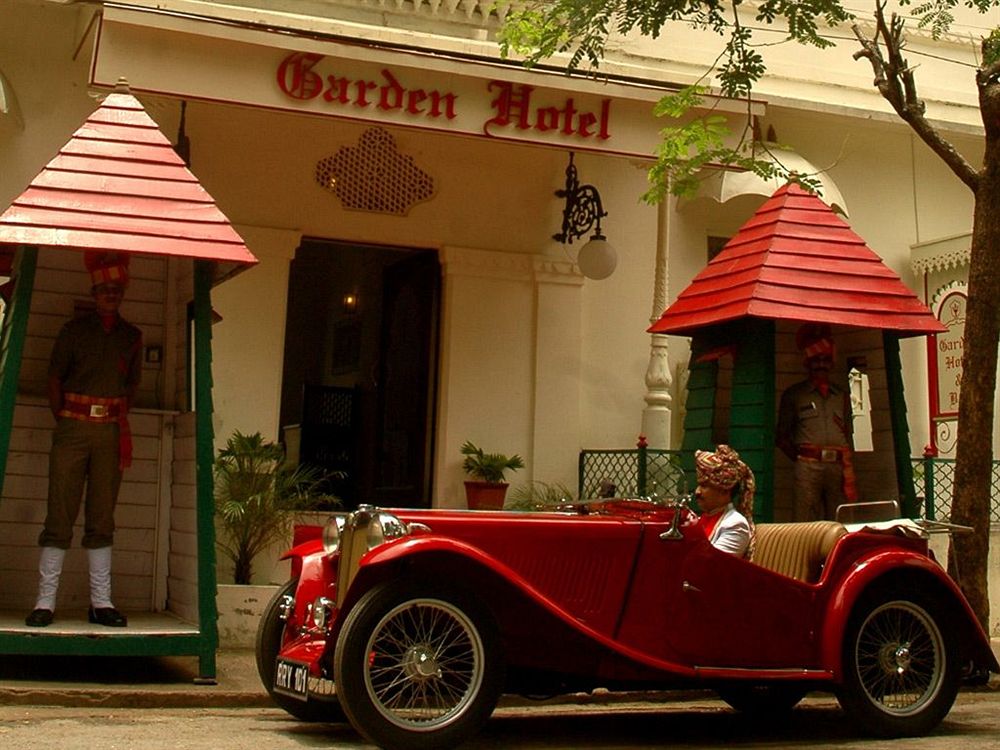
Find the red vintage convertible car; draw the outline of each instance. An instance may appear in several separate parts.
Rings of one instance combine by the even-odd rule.
[[[754,562],[712,548],[683,503],[660,504],[641,499],[574,503],[552,513],[385,510],[367,506],[331,518],[320,537],[290,550],[293,577],[269,605],[258,631],[257,659],[260,676],[276,703],[298,718],[321,721],[347,720],[372,742],[387,748],[445,748],[462,743],[482,728],[503,693],[543,696],[602,688],[619,690],[710,687],[737,710],[787,711],[810,690],[834,691],[846,712],[864,731],[885,736],[919,735],[933,729],[949,711],[961,683],[1000,670],[988,641],[962,594],[929,553],[926,535],[911,521],[850,528],[834,522],[759,525]]]

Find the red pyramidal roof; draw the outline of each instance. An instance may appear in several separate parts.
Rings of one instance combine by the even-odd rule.
[[[102,250],[176,256],[241,264],[257,262],[233,227],[138,101],[127,93],[112,93],[107,98],[0,217],[0,243],[52,246],[80,250]]]
[[[701,328],[747,317],[829,323],[894,331],[904,336],[934,333],[946,330],[933,314],[847,223],[816,196],[791,183],[777,190],[667,309],[649,331],[688,335]]]

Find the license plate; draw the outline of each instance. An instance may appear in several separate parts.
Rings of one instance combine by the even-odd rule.
[[[274,691],[294,697],[304,701],[308,699],[309,664],[278,658],[276,664],[274,683]]]

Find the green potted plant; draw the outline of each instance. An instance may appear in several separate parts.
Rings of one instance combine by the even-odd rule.
[[[469,509],[499,509],[503,507],[508,485],[505,481],[505,472],[525,468],[522,458],[516,454],[509,456],[497,453],[486,453],[470,441],[466,441],[460,450],[464,458],[463,469],[470,478],[465,483],[467,501]]]
[[[264,440],[259,432],[249,436],[237,431],[228,439],[225,449],[221,449],[214,465],[215,493],[215,509],[217,521],[217,544],[220,551],[233,564],[233,582],[237,584],[251,584],[254,560],[261,553],[277,542],[290,542],[294,516],[293,511],[314,510],[339,506],[337,499],[323,493],[322,488],[329,475],[312,467],[288,467],[282,445]]]
[[[515,486],[510,490],[508,500],[505,505],[507,510],[528,511],[550,510],[554,506],[564,503],[573,502],[576,498],[576,493],[566,485],[562,483],[549,483],[537,480]]]

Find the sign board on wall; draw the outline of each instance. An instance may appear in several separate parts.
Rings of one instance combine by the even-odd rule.
[[[106,7],[102,16],[90,77],[93,86],[112,88],[124,77],[133,93],[151,93],[451,133],[650,159],[660,141],[659,130],[666,124],[652,114],[652,105],[670,90],[666,87],[631,84],[532,72],[495,62],[463,59],[338,40],[275,33],[249,25],[223,24],[143,10]],[[729,111],[741,122],[746,116],[746,103],[714,99],[708,103],[717,111]],[[752,114],[759,114],[763,107],[754,104]]]
[[[947,332],[936,334],[934,341],[936,369],[937,413],[931,416],[937,419],[956,419],[958,414],[958,404],[962,375],[962,358],[964,347],[964,329],[966,313],[967,287],[966,282],[954,281],[939,289],[934,296],[932,306],[935,316],[948,328]]]

